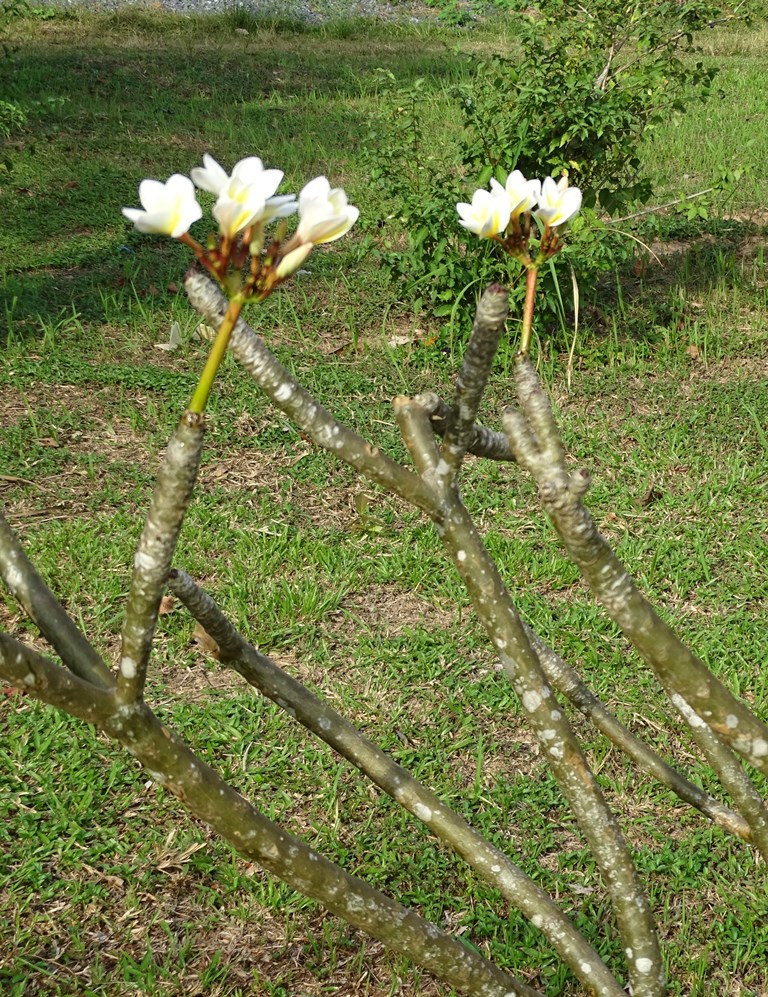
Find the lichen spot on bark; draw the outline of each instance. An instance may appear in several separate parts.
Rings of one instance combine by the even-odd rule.
[[[135,568],[148,571],[156,569],[157,563],[157,558],[147,552],[139,550],[136,554],[134,560],[134,564]]]
[[[653,963],[651,959],[643,957],[636,959],[635,965],[638,972],[642,974],[650,974],[653,970]]]
[[[124,678],[131,679],[135,678],[137,667],[135,660],[129,657],[124,657],[121,659],[120,670]]]
[[[542,704],[542,697],[538,692],[530,690],[523,694],[522,701],[525,708],[529,713],[534,712]]]
[[[768,743],[765,739],[757,738],[753,742],[752,751],[752,755],[756,758],[764,757],[768,752]]]
[[[422,821],[429,821],[432,817],[432,810],[428,807],[420,803],[414,807],[414,814]]]

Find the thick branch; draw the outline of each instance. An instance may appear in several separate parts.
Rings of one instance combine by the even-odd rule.
[[[483,957],[437,927],[345,871],[267,819],[194,754],[189,747],[159,721],[144,703],[119,704],[114,693],[95,688],[0,632],[0,676],[28,690],[31,695],[104,729],[145,766],[153,779],[174,794],[190,812],[208,824],[242,854],[255,861],[305,895],[315,899],[340,917],[410,958],[462,992],[483,997],[543,997],[539,992],[502,972]]]
[[[454,488],[444,488],[435,494],[432,515],[440,536],[470,594],[475,609],[496,650],[505,673],[515,688],[529,723],[593,853],[604,878],[615,911],[624,949],[632,951],[628,969],[635,997],[661,997],[665,991],[662,962],[651,914],[618,824],[605,801],[564,713],[559,709],[525,629],[495,565]],[[426,413],[416,404],[402,397],[394,400],[396,418],[405,442],[424,481],[440,487],[435,471],[439,459]]]
[[[320,446],[334,454],[371,480],[423,509],[428,501],[427,493],[418,477],[382,452],[339,421],[312,397],[273,355],[247,323],[240,319],[233,332],[229,348],[276,406],[286,413],[298,427],[306,433]],[[191,304],[211,325],[218,326],[226,312],[227,301],[212,282],[196,270],[192,270],[186,275],[185,286]]]
[[[508,292],[499,285],[492,283],[484,293],[478,305],[470,338],[459,375],[456,382],[453,404],[448,414],[440,455],[443,460],[437,472],[449,483],[455,479],[473,433],[475,421],[508,313]]]
[[[108,689],[114,686],[114,676],[95,649],[91,645],[44,582],[28,559],[6,520],[0,511],[0,574],[12,594],[18,601],[67,666],[74,674],[100,688]]]
[[[750,823],[755,841],[766,840],[766,815],[754,814],[755,791],[743,773],[738,777],[703,731],[705,725],[764,773],[768,773],[768,727],[734,696],[682,642],[645,599],[596,526],[582,499],[590,483],[585,471],[570,473],[566,470],[562,443],[548,400],[531,363],[523,359],[517,365],[518,393],[526,417],[511,409],[505,414],[504,425],[519,462],[537,481],[541,502],[571,557],[604,607],[650,666],[688,724],[692,734],[718,771],[725,787],[734,800],[746,801],[742,814]],[[700,722],[691,724],[690,711],[698,717]]]
[[[197,475],[205,428],[204,415],[187,411],[182,417],[169,443],[161,466],[150,507],[134,560],[134,567],[123,629],[118,680],[118,697],[123,702],[132,702],[142,697],[161,597],[171,564],[181,526],[190,501]]]
[[[169,587],[219,646],[221,662],[239,672],[246,680],[369,777],[380,788],[426,825],[439,838],[459,854],[487,881],[538,927],[585,987],[601,997],[621,997],[622,992],[599,956],[550,897],[504,855],[481,836],[431,792],[375,745],[360,734],[354,726],[243,639],[210,597],[183,571],[173,570],[169,579]]]
[[[101,727],[115,707],[114,691],[93,685],[90,681],[81,678],[6,634],[0,631],[0,676],[12,686],[24,690],[36,699],[62,709],[71,715]]]

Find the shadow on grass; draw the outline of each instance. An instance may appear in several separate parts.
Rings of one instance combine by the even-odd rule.
[[[0,210],[5,221],[0,234],[0,268],[5,271],[0,308],[0,338],[24,339],[74,311],[86,322],[104,321],[103,295],[131,279],[140,290],[181,278],[188,257],[134,232],[120,214],[121,206],[138,204],[137,189],[140,179],[188,172],[208,150],[226,166],[246,155],[261,154],[267,165],[279,165],[287,174],[281,190],[297,190],[312,176],[324,173],[346,186],[352,200],[362,204],[369,194],[349,171],[350,160],[366,137],[368,115],[375,104],[379,65],[389,67],[404,81],[426,75],[436,87],[456,79],[462,68],[437,37],[414,46],[412,36],[385,33],[380,44],[371,28],[334,34],[330,29],[293,31],[277,22],[262,29],[241,29],[228,17],[182,18],[134,8],[106,16],[64,15],[39,23],[30,20],[21,31],[11,70],[13,84],[31,110],[27,129],[8,144],[13,172],[0,177]]]
[[[592,298],[592,322],[597,332],[606,331],[606,323],[615,322],[619,338],[628,341],[651,344],[662,341],[665,333],[678,331],[698,317],[711,321],[719,321],[724,315],[713,315],[713,304],[724,291],[743,298],[743,307],[757,311],[767,306],[765,276],[766,262],[764,251],[766,235],[766,224],[745,220],[712,219],[693,223],[672,220],[663,224],[654,235],[645,237],[651,252],[643,251],[616,272],[602,278]]]

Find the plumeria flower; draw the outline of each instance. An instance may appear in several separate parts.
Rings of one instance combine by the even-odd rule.
[[[190,179],[179,174],[174,174],[164,183],[151,179],[144,179],[139,186],[139,197],[143,210],[123,207],[122,212],[135,226],[140,232],[162,234],[177,238],[185,234],[193,223],[202,217],[202,209],[196,199],[194,187]]]
[[[520,170],[514,170],[508,177],[503,189],[496,179],[491,179],[491,191],[497,193],[504,190],[509,198],[511,208],[510,217],[514,219],[533,208],[539,199],[541,190],[541,180],[527,180]]]
[[[266,199],[264,213],[261,219],[264,223],[276,218],[282,218],[287,217],[296,212],[298,206],[298,202],[294,195],[277,195]]]
[[[331,242],[341,237],[352,227],[359,217],[359,209],[349,204],[344,190],[340,188],[331,189],[329,182],[325,176],[320,176],[309,182],[300,192],[298,201],[299,223],[294,237],[302,243],[310,242],[314,244]]]
[[[271,187],[264,199],[273,195],[283,178],[283,172],[278,170],[265,170],[261,159],[257,157],[249,157],[239,161],[234,167],[230,177],[215,159],[208,154],[203,155],[204,167],[196,167],[191,170],[191,178],[197,187],[219,196],[233,178],[246,185],[261,184],[266,188]]]
[[[262,218],[266,209],[266,200],[258,183],[248,185],[232,177],[219,195],[213,210],[213,214],[218,223],[222,235],[232,238],[239,232]]]
[[[538,207],[534,214],[543,221],[545,225],[551,228],[562,226],[577,214],[582,204],[582,193],[578,187],[569,187],[567,177],[563,176],[558,183],[551,177],[545,178],[542,184],[541,191],[538,201]]]
[[[281,217],[292,212],[284,210],[292,198],[272,197],[283,178],[283,172],[275,169],[265,170],[261,158],[249,157],[238,162],[233,169],[231,177],[211,155],[205,154],[203,158],[204,168],[196,167],[191,172],[192,181],[200,188],[217,195],[217,200],[212,213],[219,223],[221,234],[231,238],[250,225],[269,217]]]
[[[505,189],[498,182],[492,181],[495,185],[490,192],[481,188],[474,192],[471,204],[461,202],[456,205],[460,218],[460,224],[481,238],[489,238],[505,230],[509,222],[511,211],[511,205],[509,197]]]
[[[275,271],[275,275],[279,280],[283,280],[299,269],[305,261],[314,247],[313,242],[307,242],[300,245],[286,254],[279,263]]]

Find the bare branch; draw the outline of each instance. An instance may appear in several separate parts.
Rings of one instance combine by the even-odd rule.
[[[624,752],[644,771],[650,774],[685,802],[699,810],[719,827],[748,841],[753,840],[750,826],[742,817],[692,783],[664,761],[658,754],[620,722],[588,687],[575,670],[570,666],[529,627],[524,624],[548,680],[615,745]]]
[[[456,491],[448,486],[435,495],[432,516],[442,541],[471,596],[475,610],[492,641],[506,676],[514,687],[542,751],[597,861],[613,904],[624,950],[633,952],[627,963],[635,997],[662,997],[665,991],[663,966],[650,910],[617,822],[606,803],[564,713],[559,708],[537,656],[492,558],[488,553]],[[394,399],[395,413],[405,442],[424,481],[439,487],[440,479],[434,474],[438,458],[429,421],[423,408],[403,397]]]
[[[101,727],[115,708],[114,692],[94,685],[89,681],[79,677],[8,635],[0,631],[0,676],[10,684],[25,691],[35,698],[63,710],[71,715]]]
[[[221,663],[239,672],[245,679],[355,766],[385,792],[426,825],[439,838],[455,851],[541,930],[578,979],[600,997],[621,997],[623,992],[599,956],[550,897],[501,852],[488,842],[434,794],[365,737],[350,723],[245,640],[226,618],[212,599],[184,571],[172,570],[168,586],[219,646]]]
[[[489,997],[542,997],[541,993],[506,974],[475,952],[417,914],[351,875],[266,818],[193,753],[189,747],[155,717],[145,703],[119,704],[116,693],[96,688],[6,635],[0,632],[0,677],[27,690],[29,694],[105,730],[145,766],[152,778],[175,795],[191,812],[209,825],[242,854],[253,860],[306,896],[315,899],[337,915],[410,958],[462,992]]]
[[[99,688],[108,689],[114,686],[115,680],[111,671],[76,625],[39,575],[27,557],[4,516],[0,511],[0,575],[12,594],[71,671],[76,675]]]
[[[456,382],[453,404],[448,414],[440,454],[442,463],[438,473],[450,483],[454,480],[459,470],[474,428],[475,420],[491,369],[508,313],[508,292],[498,284],[492,284],[485,291],[478,304],[472,331],[459,375]]]
[[[126,703],[134,702],[142,698],[160,602],[183,520],[190,501],[197,474],[205,427],[204,415],[187,411],[182,417],[169,443],[159,473],[150,508],[134,559],[134,567],[123,629],[117,692],[120,701]]]
[[[338,420],[311,396],[274,356],[247,323],[240,319],[234,329],[230,343],[232,352],[271,400],[320,446],[328,450],[376,483],[390,490],[423,510],[429,502],[425,488],[417,476],[384,454]],[[192,269],[185,278],[185,287],[191,304],[211,324],[217,327],[226,311],[227,302],[216,286],[198,271]]]
[[[716,768],[730,796],[743,802],[742,815],[750,824],[755,842],[763,850],[768,844],[765,808],[757,807],[757,795],[743,772],[738,774],[704,731],[706,726],[764,773],[768,773],[768,728],[744,704],[737,700],[693,653],[682,642],[645,599],[596,526],[582,499],[589,486],[589,477],[584,470],[571,473],[566,469],[562,443],[549,403],[531,363],[519,357],[517,367],[518,396],[525,415],[510,409],[504,416],[504,425],[519,463],[532,474],[539,487],[540,500],[571,557],[606,610],[650,666],[690,728],[691,734]]]
[[[466,452],[476,456],[498,461],[514,462],[515,458],[505,434],[474,423],[467,440]],[[434,392],[428,392],[415,396],[414,401],[427,411],[435,436],[444,437],[451,412],[450,406]]]

